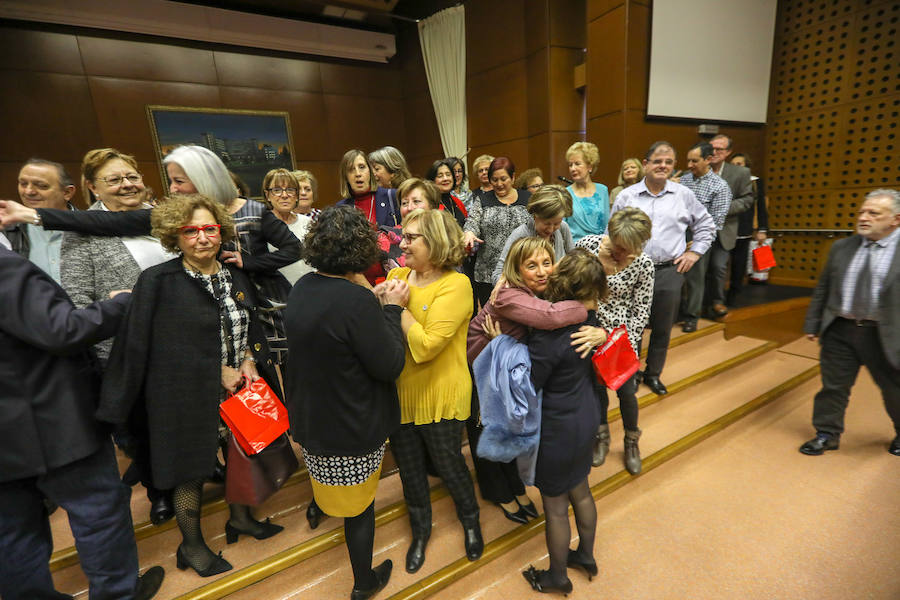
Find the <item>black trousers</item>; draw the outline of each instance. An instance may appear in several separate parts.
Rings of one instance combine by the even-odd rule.
[[[861,366],[866,366],[881,391],[885,408],[893,422],[896,433],[900,436],[900,369],[894,368],[888,362],[876,326],[857,326],[854,321],[838,318],[830,325],[821,337],[820,363],[823,387],[814,397],[813,424],[818,432],[837,437],[844,432],[844,415],[849,402],[850,391],[855,381]]]
[[[473,384],[471,417],[466,421],[466,428],[477,481],[482,498],[487,501],[504,504],[514,501],[516,496],[525,495],[525,487],[520,478],[516,461],[504,462],[495,462],[478,457],[477,452],[478,441],[483,430],[479,423],[480,409],[476,388]]]
[[[430,458],[454,501],[458,517],[464,526],[470,527],[478,524],[479,510],[469,472],[461,452],[461,441],[464,422],[459,420],[442,420],[435,423],[417,425],[404,423],[390,438],[391,448],[399,469],[404,496],[409,512],[413,534],[427,536],[431,529],[431,511],[430,494],[426,466],[426,455]]]
[[[657,267],[655,274],[653,299],[650,312],[649,325],[652,330],[649,338],[648,351],[646,362],[645,375],[659,376],[663,370],[671,334],[672,327],[675,321],[681,298],[681,293],[684,277],[672,264]]]
[[[639,409],[636,394],[638,386],[637,379],[635,374],[621,386],[616,392],[619,401],[619,405],[624,429],[633,431],[638,429],[638,413]],[[601,415],[601,424],[604,425],[608,424],[609,390],[604,386],[600,386]]]

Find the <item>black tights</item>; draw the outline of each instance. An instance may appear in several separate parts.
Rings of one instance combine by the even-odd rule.
[[[568,515],[568,507],[571,502],[574,512],[579,539],[577,553],[584,562],[593,560],[593,549],[597,519],[596,507],[586,478],[568,492],[557,496],[547,496],[542,493],[542,499],[546,522],[545,533],[550,562],[549,573],[553,584],[562,584],[567,581],[567,566],[571,533]]]
[[[354,579],[354,589],[361,590],[370,590],[378,583],[372,566],[375,524],[374,501],[359,515],[345,518],[344,523],[345,538],[349,553]]]

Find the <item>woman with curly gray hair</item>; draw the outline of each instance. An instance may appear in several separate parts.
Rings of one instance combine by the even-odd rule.
[[[218,260],[221,245],[234,236],[231,218],[224,206],[202,195],[175,196],[152,211],[153,234],[165,249],[178,254],[176,258],[144,270],[136,282],[128,313],[113,345],[104,379],[97,419],[131,426],[152,470],[152,481],[162,489],[173,489],[175,515],[183,540],[176,554],[179,569],[192,568],[204,578],[233,568],[206,545],[199,525],[202,484],[216,470],[218,446],[228,430],[220,428],[218,404],[239,387],[242,379],[276,381],[263,328],[255,315],[258,309],[256,289],[242,270]],[[283,527],[254,519],[247,505],[230,504],[230,517],[225,528],[228,543],[245,534],[262,540],[280,532]]]
[[[410,293],[405,282],[392,282],[378,286],[375,294],[362,285],[363,273],[379,255],[376,234],[363,213],[350,206],[333,206],[324,210],[305,237],[304,259],[318,270],[301,278],[291,292],[284,315],[289,345],[288,407],[293,438],[301,445],[316,503],[326,514],[345,518],[344,527],[354,578],[353,598],[370,598],[387,583],[393,565],[388,559],[372,570],[373,545],[375,522],[373,502],[378,485],[386,440],[400,425],[400,412],[395,381],[404,367],[404,349],[401,319]]]

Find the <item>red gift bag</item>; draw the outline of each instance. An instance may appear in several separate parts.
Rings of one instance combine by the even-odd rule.
[[[621,325],[611,331],[606,342],[596,350],[592,357],[592,361],[596,375],[609,389],[617,390],[639,369],[639,360],[628,338],[626,326]]]
[[[231,431],[233,436],[248,455],[256,454],[289,429],[289,423],[287,410],[266,382],[262,378],[250,383],[245,377],[245,386],[219,405],[220,415]]]
[[[777,265],[776,264],[771,246],[767,245],[761,245],[752,250],[753,271],[764,271],[773,267]]]

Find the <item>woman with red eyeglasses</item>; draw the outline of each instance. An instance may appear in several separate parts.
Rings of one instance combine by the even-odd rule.
[[[239,387],[243,378],[276,381],[266,337],[258,317],[257,289],[241,269],[218,260],[220,247],[234,237],[233,219],[222,204],[200,195],[174,196],[152,211],[152,231],[163,247],[179,256],[143,271],[134,287],[130,309],[113,346],[106,371],[97,418],[103,421],[129,425],[147,453],[154,483],[162,489],[173,489],[175,515],[183,540],[176,554],[179,569],[191,568],[204,577],[230,570],[231,565],[207,546],[200,530],[200,505],[203,482],[215,471],[220,437],[228,434],[220,424],[218,404]],[[230,544],[243,534],[263,540],[280,532],[283,527],[254,519],[248,506],[231,504],[225,537]]]

